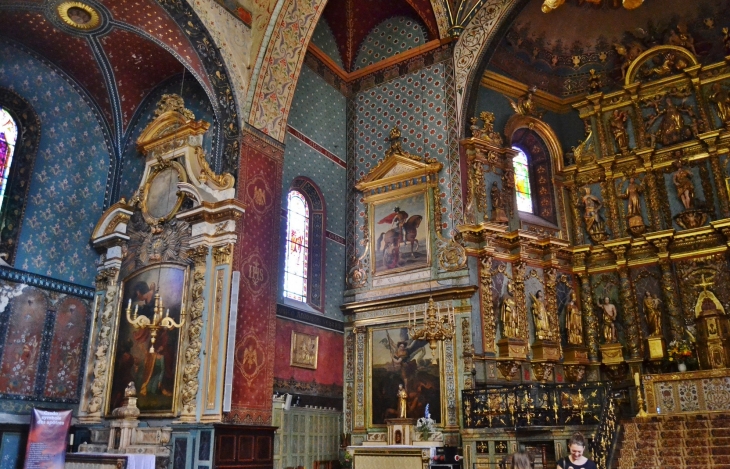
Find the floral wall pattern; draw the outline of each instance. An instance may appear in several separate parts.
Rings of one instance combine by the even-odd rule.
[[[406,17],[392,17],[376,26],[368,35],[363,42],[357,54],[353,69],[356,70],[378,62],[426,43],[428,39],[426,29],[419,21]]]
[[[19,247],[14,265],[23,270],[84,285],[92,285],[96,256],[88,242],[88,236],[102,212],[110,155],[98,117],[79,91],[57,71],[24,51],[7,45],[0,50],[0,86],[10,89],[27,99],[41,119],[41,138],[30,187],[28,202],[19,240]]]
[[[286,194],[294,178],[301,175],[310,179],[322,190],[326,207],[325,284],[325,315],[341,320],[342,314],[339,307],[342,302],[343,282],[345,267],[345,249],[342,240],[345,233],[346,195],[345,181],[346,175],[344,164],[346,152],[346,119],[345,114],[346,98],[307,67],[303,68],[293,100],[289,123],[290,130],[285,141],[282,208],[286,209]],[[286,228],[286,220],[282,216],[282,233]],[[283,272],[283,256],[280,256],[280,272]],[[282,249],[286,238],[282,235]]]

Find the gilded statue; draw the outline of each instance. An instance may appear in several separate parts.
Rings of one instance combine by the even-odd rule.
[[[621,153],[627,153],[629,143],[627,129],[626,129],[628,117],[628,112],[615,109],[609,119],[609,123],[611,131],[612,132],[617,145]]]
[[[566,326],[568,337],[568,344],[581,345],[583,344],[582,322],[582,315],[580,309],[577,304],[575,292],[571,292],[570,300],[566,308]]]
[[[526,116],[532,116],[540,118],[542,114],[537,112],[537,108],[533,100],[534,96],[537,91],[537,86],[533,86],[528,89],[526,94],[518,98],[518,100],[514,101],[508,98],[513,109],[514,109],[515,113]]]
[[[543,294],[541,290],[538,290],[534,295],[530,294],[532,301],[532,311],[535,328],[535,338],[541,340],[548,340],[551,338],[550,327],[547,310],[543,298]]]
[[[622,79],[624,79],[631,62],[635,60],[639,55],[645,51],[645,47],[637,41],[634,41],[627,47],[620,43],[615,43],[614,47],[616,51],[622,58],[622,64],[621,69],[622,75]]]
[[[730,124],[730,96],[727,90],[723,88],[720,82],[715,82],[711,88],[711,93],[708,97],[709,101],[714,104],[719,118],[720,118],[725,125]]]
[[[651,292],[647,291],[646,290],[643,302],[644,312],[646,318],[650,336],[662,336],[661,312],[659,308],[660,301],[657,297],[653,296]]]
[[[684,168],[681,160],[676,162],[677,171],[672,176],[672,180],[676,188],[678,197],[686,210],[691,210],[694,206],[694,194],[695,196],[694,184],[692,178],[692,173],[688,170]]]
[[[503,223],[509,221],[504,208],[504,204],[502,194],[496,181],[491,184],[492,186],[490,192],[491,199],[492,205],[492,215],[491,217],[493,222]]]
[[[399,384],[399,388],[397,393],[398,403],[398,412],[399,418],[407,418],[407,400],[408,394],[404,388],[403,384]]]
[[[583,188],[584,193],[581,198],[581,204],[584,208],[584,217],[586,230],[593,240],[603,240],[605,237],[605,228],[604,223],[599,212],[603,205],[600,199],[592,194],[589,185]]]
[[[515,300],[513,299],[514,289],[512,282],[508,280],[507,283],[507,292],[502,301],[500,316],[501,318],[503,329],[502,336],[506,338],[510,337],[515,338],[519,337],[519,318]]]
[[[603,312],[603,326],[602,330],[605,344],[608,344],[618,342],[615,323],[617,316],[616,306],[611,303],[609,298],[605,297],[602,303],[598,303]]]
[[[635,177],[630,177],[629,182],[624,193],[618,195],[620,198],[628,201],[627,212],[628,217],[637,216],[641,216],[640,195],[644,192],[641,183],[637,183]]]

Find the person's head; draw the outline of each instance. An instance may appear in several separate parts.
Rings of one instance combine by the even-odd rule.
[[[398,342],[397,346],[398,350],[406,350],[407,346],[407,342],[401,341],[402,342]]]
[[[541,299],[543,295],[542,291],[540,290],[538,290],[535,295],[537,299]]]
[[[530,456],[524,451],[519,451],[514,453],[512,458],[512,462],[511,469],[531,469],[532,463]]]
[[[582,433],[577,432],[572,435],[569,441],[568,445],[568,449],[571,456],[573,460],[580,459],[578,458],[582,457],[586,446],[586,442],[584,437]]]
[[[154,294],[154,288],[150,288],[150,286],[144,281],[140,281],[135,283],[133,287],[133,291],[134,301],[143,301],[146,303],[150,302]]]
[[[606,305],[610,303],[610,301],[609,297],[605,297],[604,300],[604,304],[606,304]]]

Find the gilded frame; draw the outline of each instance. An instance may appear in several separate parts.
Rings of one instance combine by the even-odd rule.
[[[367,332],[367,340],[366,373],[365,382],[366,424],[368,429],[379,428],[385,428],[385,423],[374,423],[373,384],[373,349],[374,343],[373,334],[383,331],[391,331],[402,329],[408,326],[402,323],[400,324],[391,324],[368,327]],[[440,407],[440,419],[434,418],[438,427],[446,427],[448,409],[447,404],[446,389],[445,356],[443,344],[439,341],[437,345],[436,357],[438,362],[438,372],[439,396],[438,400]],[[392,391],[393,397],[398,390],[396,386]],[[429,345],[423,347],[430,353]],[[423,415],[422,411],[419,416]]]
[[[292,331],[291,338],[290,366],[315,370],[317,369],[318,359],[318,346],[319,336],[301,333],[302,332]]]
[[[144,184],[140,202],[140,206],[143,217],[148,224],[153,225],[158,225],[171,219],[180,209],[185,197],[183,193],[177,193],[177,200],[171,211],[167,214],[159,218],[152,216],[149,212],[148,200],[150,189],[156,177],[168,169],[172,168],[178,172],[179,182],[186,183],[188,180],[186,172],[182,165],[178,161],[162,161],[151,167],[149,174]]]
[[[105,395],[105,415],[111,416],[113,410],[112,405],[112,397],[116,367],[117,354],[121,327],[126,320],[126,308],[124,304],[127,299],[125,292],[130,282],[142,274],[155,270],[170,269],[181,271],[182,277],[180,304],[180,313],[188,310],[188,297],[190,270],[187,266],[174,263],[163,263],[149,266],[132,272],[120,282],[120,294],[117,306],[117,317],[115,321],[110,365]],[[140,409],[140,417],[175,417],[179,415],[181,410],[180,395],[180,390],[183,373],[184,358],[183,347],[187,333],[188,325],[187,320],[180,329],[174,329],[178,335],[177,339],[174,380],[170,410],[146,412]],[[142,405],[140,393],[141,389],[137,388],[138,405]],[[179,322],[180,318],[173,315],[170,316]]]
[[[372,255],[372,269],[374,277],[412,270],[417,270],[430,267],[431,263],[431,243],[432,237],[431,214],[432,206],[430,186],[424,185],[412,186],[413,190],[400,191],[382,194],[384,197],[368,197],[370,251]],[[386,224],[381,221],[393,214],[396,207],[407,213],[406,223],[410,223],[414,216],[423,217],[416,228],[416,238],[418,247],[415,252],[419,257],[416,262],[409,262],[415,259],[411,254],[413,247],[412,242],[409,249],[408,243],[401,243],[393,255],[391,243],[391,252],[386,254],[386,250],[389,245],[384,236],[392,230],[391,224]],[[425,257],[419,252],[425,247]],[[390,262],[393,267],[385,267],[386,262]]]
[[[81,30],[89,30],[97,28],[101,22],[100,15],[94,8],[87,4],[76,1],[67,1],[58,5],[57,12],[62,21],[67,25],[73,28]],[[73,20],[69,14],[69,11],[74,8],[82,10],[88,14],[90,18],[87,23],[79,23]]]

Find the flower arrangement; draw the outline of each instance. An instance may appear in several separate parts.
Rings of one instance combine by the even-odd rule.
[[[430,418],[429,405],[428,403],[425,408],[425,412],[424,417],[418,419],[417,424],[415,429],[420,435],[422,441],[427,441],[431,433],[435,432],[434,424],[435,425],[434,420]]]
[[[349,451],[345,451],[343,456],[341,460],[340,459],[340,464],[342,468],[351,468],[352,466],[352,455]]]
[[[685,340],[673,340],[669,345],[667,352],[669,357],[669,361],[675,361],[682,362],[693,356],[693,348],[691,343]]]

